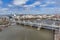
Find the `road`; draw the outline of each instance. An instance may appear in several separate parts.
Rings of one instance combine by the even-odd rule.
[[[53,40],[53,32],[49,30],[41,29],[43,30],[38,31],[31,29],[26,28],[22,26],[12,25],[14,26],[10,26],[2,31],[1,33],[0,31],[0,40]]]

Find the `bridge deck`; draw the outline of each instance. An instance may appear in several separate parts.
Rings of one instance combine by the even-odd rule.
[[[15,21],[18,23],[31,26],[35,26],[39,28],[41,27],[49,29],[59,29],[60,26],[52,24],[52,25],[47,24],[43,23],[37,23],[29,21],[25,22],[27,21]]]

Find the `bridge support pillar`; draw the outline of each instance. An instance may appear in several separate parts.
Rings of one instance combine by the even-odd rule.
[[[40,26],[37,28],[38,32],[41,28],[41,26]]]

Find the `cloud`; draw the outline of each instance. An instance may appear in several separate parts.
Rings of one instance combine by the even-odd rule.
[[[36,6],[42,4],[38,1],[34,3],[30,6]]]
[[[33,9],[23,10],[23,13],[35,14],[57,14],[55,13],[59,14],[60,12],[60,8],[39,8],[41,9],[34,8],[36,9],[31,8]]]
[[[25,7],[35,7],[35,5],[33,4],[32,5],[28,5]]]
[[[57,3],[53,1],[49,2],[51,1],[47,1],[46,4],[54,4]]]
[[[46,8],[46,10],[50,10],[48,11],[53,10],[53,8],[49,9],[51,8],[47,8],[45,7],[51,4],[55,4],[55,2],[53,1],[49,2],[51,1],[46,1],[46,3],[44,4],[40,3],[42,2],[37,1],[36,2],[30,5],[24,5],[26,11],[29,11],[30,9],[30,11],[35,8],[37,6],[39,6],[43,8],[41,10]],[[36,8],[36,9],[37,9],[38,8]],[[56,8],[55,7],[55,9],[56,9]]]
[[[39,1],[36,1],[36,2],[30,5],[24,5],[24,7],[33,7],[37,6],[41,4]]]
[[[55,14],[58,13],[56,14],[60,13],[60,8],[41,8],[41,12],[48,14]]]
[[[60,7],[60,0],[55,0],[57,8],[58,7]]]
[[[4,3],[2,1],[2,0],[0,0],[0,4]]]
[[[40,7],[45,7],[49,4],[42,4],[44,5],[40,5]]]
[[[45,4],[41,4],[43,3],[39,1],[36,1],[36,2],[30,5],[24,5],[24,7],[28,7],[26,8],[31,7],[29,8],[38,6],[42,7],[45,7],[49,5],[55,4],[57,2],[53,1],[46,1]]]
[[[17,14],[21,13],[25,14],[23,13],[28,14],[26,13],[33,14],[39,14],[43,13],[47,14],[51,13],[50,14],[54,13],[52,14],[56,13],[60,13],[60,8],[44,8],[36,9],[38,8],[33,9],[23,10],[21,11],[16,9],[4,8],[0,8],[0,13],[5,14],[9,14],[13,13],[11,14],[17,13]]]
[[[7,12],[9,9],[10,8],[0,8],[0,12]]]
[[[2,13],[6,14],[7,12],[7,14],[11,13],[15,14],[13,13],[32,13],[30,14],[34,13],[37,14],[37,13],[41,14],[39,13],[48,13],[46,14],[53,13],[60,13],[60,8],[51,8],[53,7],[49,8],[45,7],[51,4],[56,4],[56,2],[52,1],[46,1],[45,4],[41,4],[44,2],[37,1],[32,4],[27,5],[26,2],[29,0],[14,0],[13,3],[14,4],[7,4],[8,6],[8,8],[0,8],[0,13]],[[20,5],[23,9],[22,11],[22,8],[20,12],[19,8],[20,9]],[[40,6],[40,8],[36,8],[36,6]],[[2,2],[2,1],[1,0],[1,2]],[[23,5],[24,4],[26,5]]]
[[[20,5],[24,4],[29,0],[14,0],[13,3],[15,5]]]
[[[13,7],[13,5],[12,4],[8,4],[8,7]]]
[[[10,8],[0,8],[0,11],[5,11],[9,9]]]
[[[1,14],[4,15],[10,13],[8,12],[9,8],[1,8],[0,6],[0,16]]]
[[[57,2],[53,1],[46,1],[46,3],[42,5],[39,6],[41,7],[45,7],[49,5],[55,4]]]

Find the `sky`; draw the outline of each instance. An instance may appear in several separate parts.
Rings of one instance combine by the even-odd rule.
[[[60,14],[60,0],[0,0],[0,14],[3,14],[1,15],[6,14]]]

